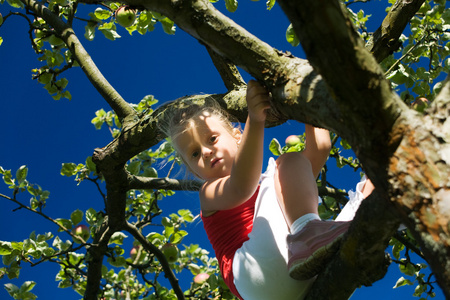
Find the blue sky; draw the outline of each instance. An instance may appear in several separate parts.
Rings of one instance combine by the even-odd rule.
[[[14,171],[22,165],[27,165],[29,169],[28,180],[51,192],[45,212],[54,218],[68,218],[71,212],[77,208],[84,211],[91,207],[97,210],[103,209],[103,202],[94,185],[87,182],[78,185],[70,178],[60,176],[61,163],[69,162],[80,163],[93,153],[94,148],[105,146],[111,139],[108,129],[96,130],[90,122],[96,110],[103,108],[109,110],[106,103],[91,85],[79,68],[74,68],[65,74],[69,81],[68,88],[72,94],[72,101],[65,99],[54,101],[37,81],[31,80],[31,69],[41,66],[27,39],[27,24],[23,18],[11,18],[0,29],[4,41],[0,48],[0,93],[1,105],[0,116],[4,125],[0,135],[0,167]],[[125,29],[119,28],[121,39],[111,42],[98,33],[93,43],[83,39],[84,25],[80,22],[75,29],[85,47],[106,78],[128,102],[137,103],[146,95],[151,94],[162,103],[185,95],[209,93],[222,93],[226,90],[205,49],[197,41],[178,29],[175,36],[166,35],[158,25],[155,31],[143,36],[136,33],[131,38]],[[298,57],[306,58],[300,47],[294,48],[285,41],[285,31],[289,23],[278,6],[267,12],[264,2],[240,1],[238,10],[234,13],[225,13],[246,29],[277,49],[289,51]],[[17,206],[0,198],[0,240],[25,240],[33,230],[40,233],[56,230],[55,226],[37,215],[24,211],[12,211]],[[20,286],[25,280],[35,280],[37,284],[33,291],[42,299],[80,299],[78,295],[70,289],[56,289],[57,283],[54,278],[59,267],[51,264],[42,264],[32,268],[24,264],[19,280],[1,279],[0,285],[10,282]],[[412,299],[413,287],[392,288],[399,277],[398,267],[392,264],[386,277],[369,288],[362,288],[356,291],[351,299]],[[336,169],[333,159],[328,164],[330,171],[329,177],[333,184],[347,190],[353,189],[359,179],[359,172]],[[189,208],[195,213],[200,212],[196,194],[177,192],[175,197],[166,198],[161,205],[163,209]],[[282,142],[289,135],[303,133],[303,126],[291,120],[282,126],[266,130],[266,157],[269,157],[268,144],[273,137]],[[204,233],[201,223],[196,222],[187,229],[190,234],[183,243],[198,243],[202,247],[212,251]],[[375,1],[371,6],[376,9],[368,23],[370,32],[378,27],[384,15],[385,1]],[[0,183],[0,194],[12,195],[4,184]],[[0,12],[5,16],[10,10],[7,5],[0,5]],[[9,299],[6,291],[0,286],[0,299]],[[25,194],[17,197],[25,203],[29,200]],[[224,12],[224,4],[221,0],[216,6]],[[441,293],[434,299],[444,299]],[[249,75],[243,74],[246,80],[250,79]]]

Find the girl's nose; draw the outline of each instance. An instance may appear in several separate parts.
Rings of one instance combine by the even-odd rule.
[[[203,151],[203,157],[206,158],[210,157],[213,153],[213,149],[206,147],[204,147],[202,153]]]

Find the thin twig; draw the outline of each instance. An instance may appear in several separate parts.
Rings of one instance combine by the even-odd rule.
[[[64,231],[73,237],[79,240],[80,240],[82,245],[86,244],[86,242],[80,237],[75,235],[68,229],[62,225],[60,224],[55,220],[43,213],[34,209],[23,204],[19,201],[15,199],[2,194],[0,194],[0,197],[4,198],[13,202],[17,204],[21,208],[28,210],[41,216],[55,224],[62,230]]]

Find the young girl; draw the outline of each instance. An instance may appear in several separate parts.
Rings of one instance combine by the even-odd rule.
[[[238,298],[247,300],[280,299],[303,299],[316,276],[326,262],[337,250],[340,238],[347,229],[349,221],[321,221],[318,215],[318,192],[315,180],[327,159],[331,145],[328,131],[306,125],[306,149],[300,153],[285,153],[275,161],[271,158],[266,172],[261,175],[263,162],[263,141],[266,112],[270,106],[270,98],[266,89],[255,81],[249,81],[247,91],[248,116],[243,133],[232,125],[223,112],[210,108],[192,108],[182,109],[170,120],[169,133],[176,150],[190,171],[205,182],[200,190],[201,216],[209,239],[215,251],[225,283]]]

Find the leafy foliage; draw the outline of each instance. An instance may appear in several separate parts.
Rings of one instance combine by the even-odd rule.
[[[391,81],[394,88],[401,92],[401,97],[408,105],[418,97],[424,97],[432,101],[441,89],[441,83],[437,82],[442,80],[444,75],[449,73],[449,62],[450,46],[448,43],[450,36],[450,29],[449,25],[450,10],[445,7],[445,1],[434,1],[435,5],[431,7],[431,1],[425,1],[418,13],[411,19],[410,28],[411,33],[408,37],[402,36],[401,41],[403,42],[402,49],[398,52],[393,54],[383,61],[382,65],[386,70],[386,76]]]

